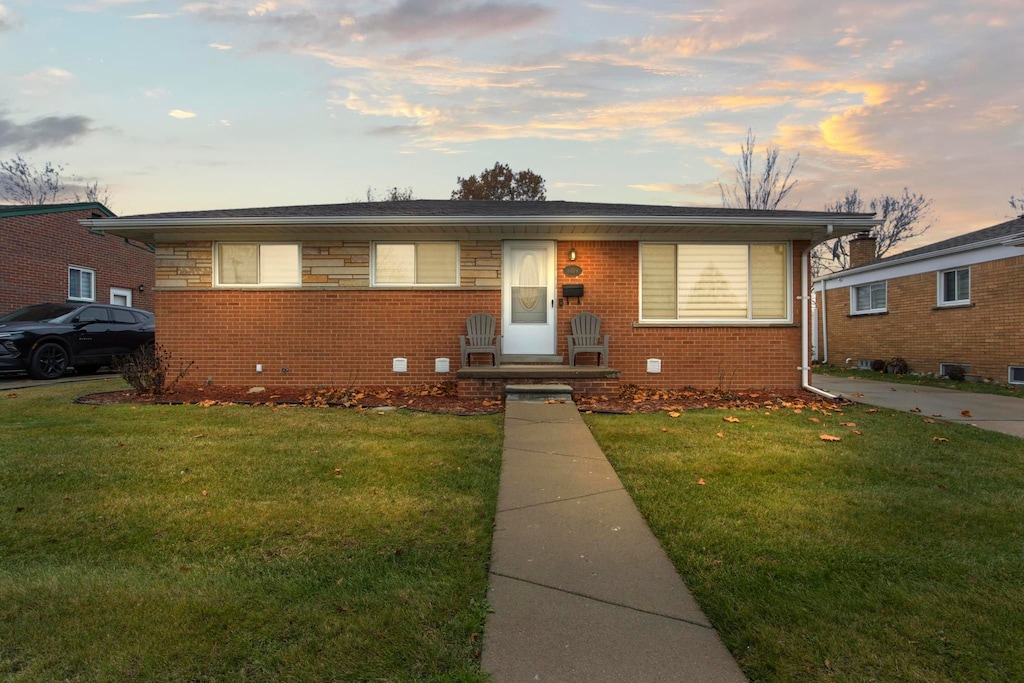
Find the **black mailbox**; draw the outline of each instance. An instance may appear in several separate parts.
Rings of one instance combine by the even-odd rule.
[[[563,284],[562,293],[563,298],[579,298],[583,296],[584,292],[584,284]]]

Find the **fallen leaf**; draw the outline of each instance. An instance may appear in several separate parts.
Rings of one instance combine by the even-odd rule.
[[[723,418],[724,421],[732,423],[736,423],[740,422],[739,418],[733,416],[729,416]]]
[[[340,475],[341,471],[341,469],[339,468],[335,468],[334,470],[334,474],[336,475]]]
[[[697,482],[697,484],[703,486],[707,484],[703,478],[699,478]]]
[[[871,408],[871,409],[866,410],[866,413],[872,414],[873,413],[877,413],[879,409],[875,408]]]
[[[12,392],[6,395],[7,398],[13,398],[17,397],[17,393],[16,392]]]
[[[923,422],[929,424],[934,424],[935,422],[935,420],[930,418],[923,418]]]
[[[949,440],[948,438],[937,436],[933,436],[935,437],[932,437],[933,442],[948,442]]]
[[[853,434],[861,435],[864,433],[860,430],[851,430]]]
[[[720,438],[723,438],[724,436],[723,432],[719,431],[720,432],[717,432],[716,436]]]
[[[841,422],[840,425],[846,427],[856,427],[856,423],[854,422]]]
[[[794,414],[801,414],[802,412],[803,411],[799,408],[796,408],[793,410]]]
[[[208,496],[208,491],[206,490],[202,490],[202,496],[204,496],[204,497]]]
[[[661,427],[661,431],[664,432],[668,432],[667,427]]]
[[[204,438],[206,435],[204,433],[200,433],[192,436],[193,439],[197,439]]]
[[[680,412],[673,411],[668,413],[669,417],[673,418],[677,418],[680,416]]]
[[[834,442],[842,441],[840,437],[827,434],[821,434],[819,438],[823,441]]]
[[[968,410],[962,410],[961,413],[962,416],[967,418],[971,418],[972,416],[971,412]]]
[[[808,420],[815,423],[820,423],[821,421],[819,418],[815,417],[809,417]]]
[[[864,397],[864,394],[860,392],[855,392],[850,395],[855,398],[860,398]]]
[[[909,410],[909,412],[916,413],[920,413],[921,411],[922,410],[918,407],[914,407]]]

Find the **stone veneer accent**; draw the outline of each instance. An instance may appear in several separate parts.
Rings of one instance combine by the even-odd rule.
[[[370,286],[370,241],[316,240],[302,242],[302,281],[304,288],[366,288]],[[213,243],[208,240],[176,243],[160,243],[156,253],[156,287],[160,289],[182,289],[211,288],[213,284]],[[489,288],[500,289],[502,246],[501,240],[462,240],[460,244],[460,286],[464,288]]]

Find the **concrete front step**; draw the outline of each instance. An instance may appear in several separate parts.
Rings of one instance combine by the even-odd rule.
[[[525,365],[548,364],[560,365],[564,362],[562,355],[548,354],[502,354],[500,361],[500,365]]]
[[[538,401],[557,400],[572,401],[573,388],[565,384],[509,384],[505,386],[506,401]]]

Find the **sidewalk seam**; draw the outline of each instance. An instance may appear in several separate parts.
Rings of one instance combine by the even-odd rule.
[[[548,505],[582,499],[604,494],[616,492],[625,491],[624,487],[617,488],[594,492],[572,497],[540,502],[522,506],[497,510],[496,513],[510,512],[533,508]]]
[[[607,462],[607,457],[602,454],[602,457],[580,455],[576,454],[564,453],[556,451],[544,451],[531,449],[519,448],[513,446],[505,448],[505,450],[517,451],[527,453],[545,455],[552,455],[561,457],[574,458],[596,461],[602,461]]]
[[[713,626],[683,618],[632,606],[595,597],[587,594],[561,588],[497,572],[491,571],[491,575],[535,586],[578,597],[595,602],[625,609],[635,612],[672,620],[715,632],[717,632]]]

